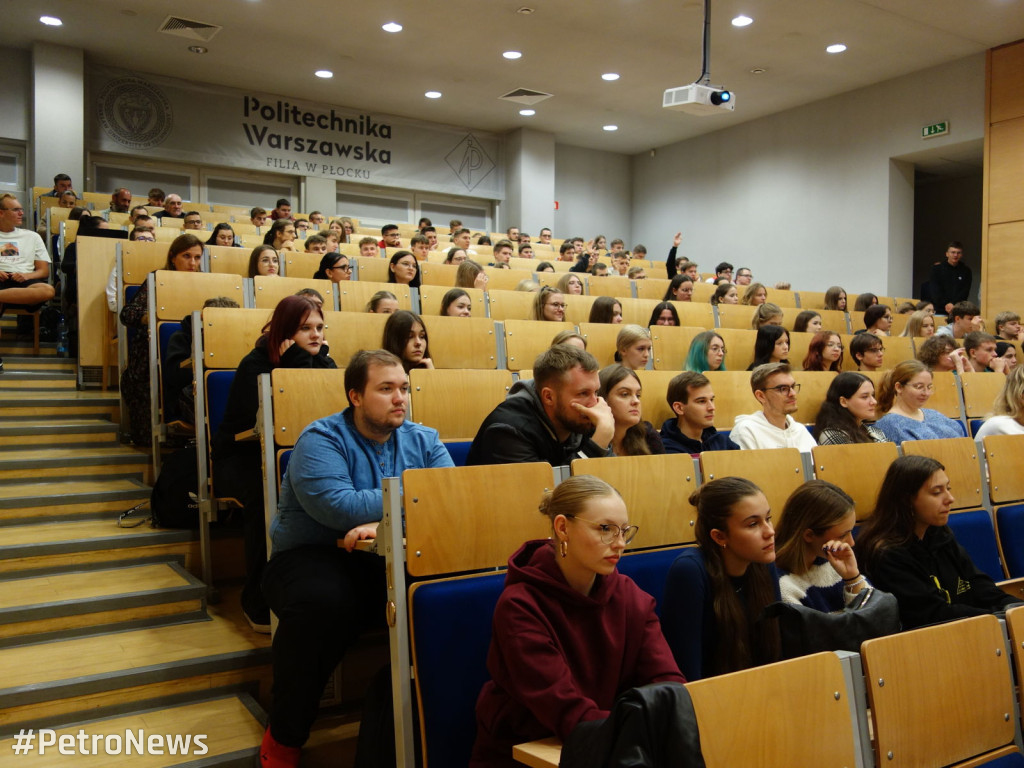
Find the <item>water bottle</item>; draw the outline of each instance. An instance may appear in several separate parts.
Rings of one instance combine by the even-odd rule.
[[[67,324],[64,315],[61,314],[57,332],[57,356],[64,358],[69,357],[69,336]]]

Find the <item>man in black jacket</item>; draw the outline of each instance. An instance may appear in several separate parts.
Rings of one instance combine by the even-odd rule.
[[[543,352],[534,363],[534,381],[518,382],[506,400],[497,406],[485,420],[472,444],[467,460],[468,465],[545,461],[555,466],[568,465],[574,458],[611,456],[609,448],[614,434],[614,418],[608,405],[597,393],[600,387],[597,361],[591,354],[575,346],[558,344]]]
[[[953,241],[947,246],[946,261],[934,265],[931,270],[929,279],[931,296],[937,314],[948,314],[955,303],[968,300],[972,283],[972,272],[966,264],[962,263],[963,247],[959,241]]]

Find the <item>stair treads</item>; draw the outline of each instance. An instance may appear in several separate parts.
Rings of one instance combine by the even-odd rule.
[[[191,764],[193,760],[202,760],[202,765],[220,765],[214,758],[248,750],[254,755],[262,737],[263,727],[250,710],[254,705],[248,697],[231,696],[78,724],[55,730],[57,736],[70,735],[76,738],[79,730],[84,730],[87,735],[120,735],[123,741],[125,731],[142,729],[148,734],[206,734],[205,744],[209,752],[205,756],[133,755],[127,760],[135,768],[166,768],[177,765]],[[30,768],[69,768],[107,768],[118,760],[105,754],[66,756],[51,748],[43,757],[36,752],[29,755],[19,755],[18,764]],[[15,739],[0,740],[0,754],[11,755]]]
[[[142,565],[54,574],[43,576],[0,581],[0,611],[42,604],[106,597],[128,593],[171,589],[190,585],[189,579],[178,569],[168,562]]]
[[[62,496],[79,496],[85,494],[99,494],[117,491],[139,491],[143,489],[138,482],[124,478],[119,479],[63,481],[55,480],[48,482],[29,482],[0,485],[0,499],[31,498],[49,499]],[[5,540],[0,537],[0,544]]]
[[[116,525],[116,520],[105,520],[65,521],[66,522],[7,526],[0,529],[0,554],[8,548],[36,544],[50,544],[60,542],[74,542],[108,538],[153,536],[159,534],[176,534],[180,532],[152,528],[147,525],[141,525],[134,528],[121,528]]]
[[[211,662],[221,669],[227,668],[214,657],[235,654],[249,654],[267,647],[270,639],[244,630],[235,623],[214,618],[213,620],[111,633],[4,649],[0,657],[0,705],[14,689],[30,688],[37,693],[49,684],[63,682],[71,686],[85,678],[103,677],[184,662]]]
[[[134,448],[116,445],[85,448],[81,447],[65,447],[61,446],[28,448],[15,451],[0,451],[0,462],[7,460],[29,461],[43,459],[84,459],[98,457],[132,457],[144,461],[148,461],[149,457],[147,453]]]

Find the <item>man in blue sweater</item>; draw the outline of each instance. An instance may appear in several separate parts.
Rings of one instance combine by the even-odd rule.
[[[698,454],[706,450],[739,450],[739,446],[730,439],[727,434],[718,433],[713,424],[715,413],[715,397],[709,379],[703,374],[685,370],[670,381],[666,394],[668,403],[676,416],[665,421],[660,432],[666,453],[677,453]]]
[[[297,766],[302,745],[306,742],[328,677],[362,629],[383,621],[385,601],[384,558],[354,549],[358,540],[374,538],[383,512],[382,478],[400,476],[405,469],[454,466],[436,430],[406,421],[409,383],[400,360],[389,352],[380,350],[356,352],[345,370],[345,385],[350,408],[310,424],[298,439],[282,484],[278,513],[271,526],[272,555],[264,573],[263,590],[268,603],[280,621],[273,642],[273,695],[269,724],[260,752],[261,766]]]

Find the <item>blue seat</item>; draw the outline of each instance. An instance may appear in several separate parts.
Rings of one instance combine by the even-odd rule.
[[[472,442],[470,441],[464,441],[460,442],[448,442],[444,443],[445,448],[447,449],[453,461],[454,465],[458,467],[465,466],[468,455]]]
[[[677,547],[628,554],[621,558],[618,565],[619,572],[629,577],[643,590],[655,598],[656,602],[656,610],[659,616],[667,573],[672,563],[679,554],[682,548]]]
[[[1024,577],[1024,502],[1000,507],[996,509],[996,520],[1006,568],[1011,579]]]
[[[948,523],[957,540],[965,549],[978,569],[997,581],[1005,579],[1001,562],[994,528],[988,512],[982,509],[954,513],[949,516]]]
[[[416,583],[410,591],[410,621],[424,755],[424,761],[431,766],[466,766],[469,762],[476,731],[475,703],[482,687],[489,679],[486,663],[492,634],[492,620],[496,604],[504,587],[505,572]]]
[[[161,361],[165,359],[170,338],[173,334],[181,329],[181,322],[163,322],[159,324],[158,338],[159,358]]]
[[[234,369],[228,370],[216,370],[207,372],[206,379],[206,399],[208,415],[209,435],[215,434],[224,416],[231,386],[235,373]]]

